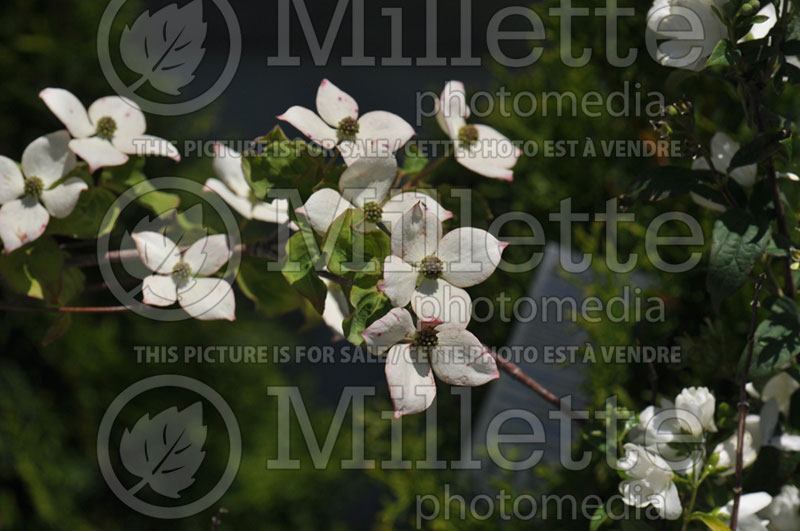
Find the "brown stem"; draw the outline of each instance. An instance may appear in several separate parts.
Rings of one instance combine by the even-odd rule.
[[[771,190],[776,211],[778,233],[787,240],[790,240],[784,205],[782,201],[773,160],[771,158],[766,162],[768,179],[768,183]],[[793,278],[793,273],[791,268],[792,264],[791,256],[787,254],[787,256],[782,257],[784,284],[784,291],[787,296],[792,299],[796,298],[795,286]]]
[[[764,162],[767,171],[768,185],[771,192],[776,214],[776,221],[778,233],[787,240],[791,240],[787,222],[785,208],[781,198],[781,193],[772,155]],[[761,109],[760,100],[761,90],[752,83],[744,82],[749,95],[752,117],[759,135],[766,132],[766,124]],[[792,261],[791,255],[781,258],[783,269],[785,295],[792,299],[796,299],[796,290],[791,269]]]
[[[521,368],[512,362],[494,354],[497,366],[507,374],[533,391],[546,401],[575,420],[583,420],[575,418],[570,409],[562,403],[561,399],[540,384],[535,380],[524,373]]]
[[[423,179],[431,173],[441,165],[447,160],[448,160],[449,156],[442,156],[437,160],[422,171],[408,183],[404,187],[404,189],[409,189],[414,187]]]
[[[127,250],[110,251],[98,259],[97,255],[81,255],[68,258],[66,262],[66,267],[77,267],[81,268],[90,267],[103,263],[110,263],[138,259],[139,254],[137,249],[125,249]],[[277,261],[278,257],[272,252],[264,248],[264,246],[258,243],[247,245],[242,244],[238,245],[234,248],[235,252],[246,254],[250,256]]]
[[[736,475],[734,490],[733,508],[731,514],[731,531],[736,531],[738,522],[738,516],[742,487],[743,465],[743,449],[746,419],[746,415],[749,408],[749,404],[747,399],[746,386],[749,374],[749,368],[752,361],[754,346],[754,335],[758,319],[758,309],[760,305],[759,297],[761,288],[765,275],[761,274],[755,284],[754,295],[752,303],[752,314],[746,355],[740,381],[738,411],[739,416],[738,423],[736,454]]]
[[[131,310],[132,308],[128,306],[92,307],[41,307],[25,305],[21,305],[8,303],[0,303],[0,311],[30,312],[47,313],[107,313],[122,312]]]

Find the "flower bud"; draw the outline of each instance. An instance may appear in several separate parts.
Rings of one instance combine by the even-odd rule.
[[[675,398],[675,406],[683,428],[689,430],[693,435],[698,436],[704,431],[716,432],[717,430],[714,420],[715,406],[715,398],[706,387],[691,387],[683,389],[681,393]]]

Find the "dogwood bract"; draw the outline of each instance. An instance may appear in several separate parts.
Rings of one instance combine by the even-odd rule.
[[[38,238],[44,233],[51,217],[64,218],[72,213],[82,192],[88,189],[86,182],[76,176],[61,182],[62,178],[71,172],[76,164],[75,155],[67,148],[70,138],[67,131],[59,131],[38,138],[28,145],[22,156],[22,171],[17,163],[6,157],[0,156],[0,234],[6,254]]]
[[[486,347],[470,332],[456,325],[435,320],[418,319],[416,327],[410,314],[405,308],[394,308],[382,318],[376,321],[361,333],[366,345],[376,355],[387,354],[385,371],[394,405],[395,418],[424,411],[430,406],[437,393],[433,375],[450,385],[465,386],[476,386],[484,384],[499,377],[495,360]]]
[[[276,118],[291,124],[306,136],[326,149],[333,149],[337,144],[346,164],[350,165],[361,157],[379,150],[387,150],[393,154],[409,141],[415,133],[413,127],[400,117],[392,113],[381,111],[373,111],[359,117],[359,106],[353,98],[325,78],[317,90],[316,103],[317,113],[301,106],[293,106]]]
[[[359,159],[344,171],[339,182],[340,193],[330,188],[324,188],[312,194],[303,206],[296,211],[306,216],[312,228],[319,234],[324,235],[336,218],[349,209],[354,208],[363,212],[366,223],[365,230],[373,230],[377,223],[384,223],[390,231],[399,219],[416,204],[421,203],[433,212],[437,219],[444,221],[453,217],[452,212],[446,210],[434,199],[418,191],[401,193],[392,197],[388,196],[397,175],[397,162],[393,155],[388,156],[366,157]]]
[[[216,174],[221,180],[211,178],[206,181],[205,187],[219,195],[225,202],[247,219],[251,219],[280,224],[289,222],[289,204],[287,200],[277,199],[270,203],[259,199],[254,195],[247,182],[242,165],[242,158],[241,154],[219,143],[215,143],[215,156],[213,164],[213,168]]]
[[[162,307],[172,305],[177,301],[190,316],[199,320],[216,320],[220,319],[235,320],[235,299],[231,285],[226,280],[219,278],[206,278],[218,271],[232,256],[226,235],[222,234],[209,236],[199,240],[182,252],[174,241],[159,233],[147,231],[132,234],[141,260],[155,274],[144,278],[142,287],[144,304]]]
[[[523,152],[506,137],[493,128],[485,125],[468,125],[466,121],[470,115],[463,83],[456,81],[450,81],[445,86],[437,105],[437,121],[442,129],[455,143],[455,158],[464,167],[485,177],[500,179],[509,181],[513,180],[513,168]]]
[[[486,231],[474,228],[459,228],[442,236],[441,221],[419,202],[404,215],[391,234],[391,255],[386,258],[384,264],[384,278],[379,287],[389,298],[394,306],[403,307],[411,303],[414,312],[422,319],[437,319],[450,323],[458,323],[465,327],[469,320],[471,311],[471,298],[462,288],[473,286],[482,282],[492,275],[500,261],[502,253],[507,244],[498,240]]]
[[[97,100],[87,110],[75,95],[64,89],[48,88],[41,91],[40,97],[56,116],[66,127],[74,138],[69,144],[70,149],[88,163],[92,172],[99,168],[124,165],[129,159],[128,155],[153,155],[169,157],[179,163],[181,158],[176,147],[164,139],[145,134],[146,126],[145,116],[136,103],[128,99],[116,96],[109,96]]]

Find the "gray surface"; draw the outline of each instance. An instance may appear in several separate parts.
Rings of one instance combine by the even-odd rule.
[[[544,256],[528,294],[539,306],[540,311],[535,320],[525,323],[516,323],[509,340],[509,345],[533,345],[539,350],[539,357],[536,362],[527,364],[519,363],[524,372],[562,399],[567,396],[572,396],[572,408],[579,408],[586,404],[586,398],[580,391],[586,377],[587,365],[561,365],[546,363],[542,360],[543,349],[547,346],[583,345],[587,338],[586,332],[579,329],[573,321],[556,322],[556,315],[545,315],[541,307],[541,297],[574,297],[579,307],[584,297],[580,288],[580,283],[590,281],[590,273],[568,274],[561,269],[559,262],[559,248],[557,244],[551,244],[546,247]],[[500,446],[503,455],[510,459],[522,460],[536,450],[544,451],[541,464],[555,464],[559,462],[559,450],[561,439],[558,419],[549,419],[549,414],[555,408],[517,381],[506,377],[493,384],[488,396],[484,402],[474,425],[473,442],[473,453],[481,462],[481,469],[475,476],[477,490],[484,490],[492,478],[511,475],[511,481],[516,486],[530,486],[535,480],[532,470],[513,472],[502,471],[486,454],[487,430],[492,419],[501,412],[513,409],[522,409],[533,413],[541,422],[544,428],[545,442],[520,444],[507,443]],[[532,434],[531,428],[527,421],[510,419],[501,426],[500,434]],[[547,310],[553,310],[554,306],[550,305]]]

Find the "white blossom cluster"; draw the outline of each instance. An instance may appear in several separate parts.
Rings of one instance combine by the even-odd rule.
[[[623,478],[619,488],[625,504],[641,508],[651,506],[665,519],[676,520],[685,515],[678,486],[685,486],[690,490],[699,488],[706,479],[722,483],[736,472],[737,433],[719,440],[708,453],[707,444],[717,439],[718,431],[715,421],[716,404],[714,397],[706,387],[690,387],[682,390],[673,401],[662,399],[660,407],[650,406],[639,413],[635,423],[626,434],[625,455],[617,464]],[[783,451],[800,452],[800,435],[781,433],[780,420],[788,418],[792,394],[799,388],[800,384],[785,372],[770,378],[760,392],[750,383],[746,388],[752,398],[761,402],[760,413],[746,415],[742,452],[744,469],[754,464],[762,447],[771,446]],[[800,529],[800,498],[796,487],[787,484],[775,498],[764,492],[746,494],[741,498],[739,529],[747,531],[787,531]],[[730,519],[733,501],[714,510],[711,514],[724,520]]]

